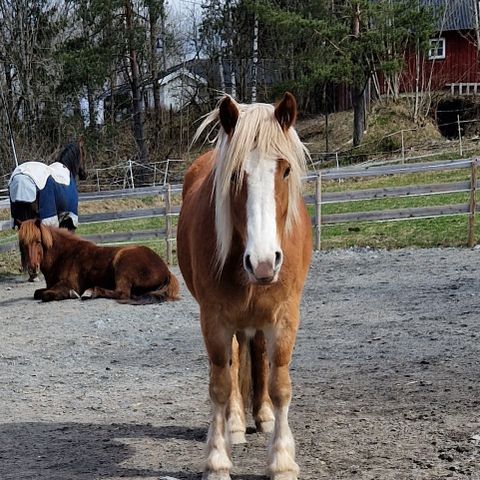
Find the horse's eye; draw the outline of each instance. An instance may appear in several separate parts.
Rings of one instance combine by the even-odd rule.
[[[237,183],[238,179],[238,172],[234,172],[231,177],[231,182],[234,186]]]
[[[283,177],[285,179],[287,179],[290,173],[290,167],[287,167],[284,172]]]

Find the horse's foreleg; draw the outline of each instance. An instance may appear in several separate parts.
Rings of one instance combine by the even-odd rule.
[[[37,300],[41,300],[42,298],[42,294],[48,289],[46,288],[43,288],[35,290],[34,295],[34,299]]]
[[[253,389],[253,414],[257,431],[268,433],[273,431],[274,425],[274,419],[273,406],[268,391],[268,377],[269,373],[268,358],[266,350],[265,338],[263,332],[258,331],[251,341],[252,373]]]
[[[44,302],[55,301],[67,299],[78,298],[72,295],[72,291],[73,291],[71,287],[63,284],[57,284],[50,288],[40,289],[35,291],[34,296],[35,299],[41,300]]]
[[[231,381],[231,392],[228,404],[227,419],[228,417],[228,427],[230,438],[232,444],[246,443],[245,432],[246,430],[244,400],[242,396],[239,379],[239,373],[241,366],[241,357],[245,355],[247,346],[247,339],[243,333],[234,336],[232,342],[231,365],[230,369]],[[248,376],[251,372],[246,372]]]
[[[107,289],[100,287],[95,287],[86,290],[81,296],[82,300],[92,299],[97,298],[107,298],[121,300],[125,300],[130,298],[130,290],[125,290],[117,289],[113,290]]]
[[[230,362],[232,333],[228,332],[218,323],[209,322],[210,318],[205,318],[202,314],[202,329],[206,346],[210,361],[210,384],[209,391],[213,409],[213,414],[209,429],[207,443],[207,450],[208,456],[202,480],[229,480],[232,464],[230,458],[226,416],[227,404],[231,391]]]
[[[96,287],[88,289],[83,293],[81,297],[84,301],[86,299],[101,298],[107,298],[119,300],[127,300],[131,298],[131,294],[132,286],[131,282],[126,277],[121,275],[117,272],[115,276],[115,289],[113,290],[100,287]]]
[[[119,300],[126,300],[131,298],[131,292],[132,284],[126,279],[118,276],[115,278],[116,282],[115,289],[113,290],[100,287],[96,287],[88,289],[83,293],[81,297],[84,301],[86,299],[101,298],[107,298]]]
[[[269,392],[274,408],[275,424],[269,452],[269,463],[268,468],[271,480],[298,480],[299,467],[295,461],[295,445],[288,421],[288,411],[291,398],[291,382],[289,372],[289,365],[295,340],[298,321],[292,322],[290,318],[278,323],[277,327],[266,333],[267,341],[267,349],[270,362]]]

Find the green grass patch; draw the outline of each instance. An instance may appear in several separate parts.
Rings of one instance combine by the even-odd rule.
[[[8,242],[16,240],[17,238],[16,232],[11,229],[7,229],[9,230],[1,231],[0,232],[0,244],[3,243],[8,243]]]
[[[20,275],[20,269],[21,265],[20,256],[18,249],[8,252],[0,254],[0,279]]]
[[[382,188],[390,188],[414,185],[422,185],[446,183],[465,181],[470,180],[470,169],[460,170],[437,172],[431,172],[396,175],[350,179],[339,182],[338,180],[322,180],[322,190],[326,192],[332,192],[369,189]]]
[[[105,222],[90,224],[78,225],[77,234],[82,235],[88,235],[108,233],[127,232],[146,230],[162,229],[165,228],[165,217],[150,217],[140,219],[116,221],[114,222]]]
[[[366,247],[393,249],[411,247],[425,248],[442,247],[454,247],[466,246],[468,221],[467,216],[452,216],[432,219],[423,219],[394,221],[371,223],[373,222],[352,223],[322,226],[322,249],[326,250],[335,248]],[[480,227],[477,223],[476,230],[476,235],[479,239]]]
[[[352,202],[335,203],[322,205],[322,212],[324,215],[336,213],[345,213],[377,211],[392,210],[404,208],[417,208],[431,206],[439,206],[457,204],[467,204],[469,201],[469,193],[455,193],[453,194],[441,194],[417,197],[407,197],[367,200]],[[313,216],[314,206],[308,207]]]

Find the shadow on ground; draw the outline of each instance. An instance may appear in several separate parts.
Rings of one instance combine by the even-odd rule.
[[[120,465],[136,454],[136,449],[117,439],[140,438],[154,440],[182,440],[192,442],[205,442],[206,430],[202,428],[189,428],[178,426],[155,427],[151,425],[125,424],[113,424],[109,425],[97,424],[62,423],[11,423],[0,425],[0,479],[5,480],[33,479],[38,480],[80,480],[105,479],[116,477],[128,478],[133,476],[137,479],[166,476],[181,480],[201,480],[201,472],[186,471],[166,471],[159,467],[139,469],[124,467]],[[232,480],[262,480],[266,478],[262,475],[232,475]],[[157,463],[161,465],[161,457]]]
[[[96,478],[125,477],[131,476],[139,478],[169,476],[184,480],[195,480],[201,477],[200,473],[186,472],[169,472],[158,469],[135,469],[122,467],[121,463],[134,455],[134,448],[116,440],[120,438],[140,438],[147,437],[153,440],[174,439],[193,441],[204,441],[206,433],[204,429],[194,429],[177,426],[155,427],[149,425],[111,424],[113,425],[65,423],[13,423],[0,425],[0,479],[16,479],[83,480]]]

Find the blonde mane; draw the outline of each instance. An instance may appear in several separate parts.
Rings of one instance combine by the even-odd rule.
[[[217,236],[216,265],[220,273],[231,249],[233,229],[231,214],[230,200],[231,178],[235,172],[238,176],[237,185],[240,189],[244,175],[243,165],[251,151],[258,149],[260,159],[283,159],[288,162],[290,167],[289,190],[289,195],[286,224],[286,234],[290,232],[298,219],[299,213],[298,202],[301,196],[302,178],[305,173],[306,158],[309,152],[300,140],[294,128],[290,127],[285,133],[275,116],[275,106],[268,104],[235,104],[239,112],[235,127],[230,137],[221,127],[216,137],[216,144],[214,152],[214,189],[216,238]],[[219,122],[219,105],[216,109],[207,114],[195,135],[193,142],[209,127],[213,130]]]
[[[42,243],[47,249],[53,247],[53,238],[51,232],[47,226],[43,225],[37,226],[35,220],[27,220],[22,223],[18,233],[19,239],[19,243],[26,245],[39,241],[43,242]]]

